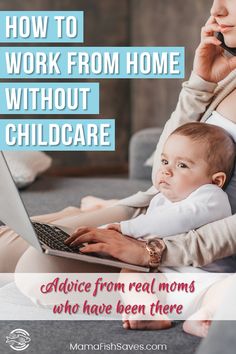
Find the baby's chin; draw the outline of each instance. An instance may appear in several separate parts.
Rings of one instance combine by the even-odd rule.
[[[163,187],[165,186],[160,185],[157,189],[170,201],[173,202],[177,202],[182,200],[185,199],[185,196],[176,195],[176,193],[175,193],[169,188]]]

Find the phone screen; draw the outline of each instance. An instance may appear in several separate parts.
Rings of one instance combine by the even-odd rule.
[[[236,56],[236,48],[231,48],[227,46],[226,45],[224,41],[224,38],[222,33],[221,32],[217,32],[216,35],[217,39],[218,39],[222,42],[221,47],[227,51],[231,54],[235,56]]]

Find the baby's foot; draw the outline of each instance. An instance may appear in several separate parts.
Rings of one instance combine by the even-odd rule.
[[[187,333],[200,337],[206,337],[208,333],[211,322],[210,320],[186,320],[183,325],[183,330]]]
[[[169,320],[158,320],[160,321],[154,320],[123,320],[123,328],[126,329],[146,330],[155,330],[166,329],[171,327],[171,321]]]

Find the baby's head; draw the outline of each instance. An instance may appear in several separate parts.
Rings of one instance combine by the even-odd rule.
[[[234,167],[235,157],[235,143],[228,133],[224,129],[210,124],[194,122],[195,123],[188,123],[176,129],[169,137],[165,143],[161,157],[161,164],[155,179],[155,187],[161,192],[170,200],[174,202],[184,199],[196,189],[205,184],[215,184],[221,187],[225,186],[228,182],[231,176]]]

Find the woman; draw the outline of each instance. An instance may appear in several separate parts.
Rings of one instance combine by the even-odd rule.
[[[222,32],[227,46],[236,48],[236,2],[229,0],[215,0],[212,5],[210,18],[202,29],[201,42],[196,51],[193,72],[188,82],[184,83],[176,109],[167,123],[156,149],[154,161],[159,161],[158,157],[167,138],[176,127],[190,121],[203,121],[221,125],[229,131],[236,141],[236,117],[235,112],[236,86],[236,57],[226,56],[220,46],[221,42],[214,36],[214,32]],[[191,231],[187,234],[169,238],[165,238],[165,249],[162,253],[161,265],[169,266],[190,265],[197,267],[210,263],[216,259],[225,257],[236,253],[236,215],[205,226],[195,231]],[[98,243],[89,245],[82,251],[87,252],[102,250],[124,261],[129,260],[137,264],[148,264],[148,255],[143,244],[120,236],[115,232],[108,230],[90,229],[78,229],[69,240],[74,240],[81,236],[78,241],[97,241]],[[148,192],[135,195],[123,200],[118,203],[129,207],[145,207],[156,192],[153,187]],[[236,211],[236,170],[226,190],[230,199],[233,215]],[[158,167],[154,162],[153,175]],[[131,209],[127,210],[126,218],[131,214]],[[136,248],[136,253],[129,250]]]
[[[215,109],[221,123],[229,122],[232,135],[236,136],[236,117],[234,113],[234,103],[236,98],[236,57],[225,56],[220,46],[221,42],[214,37],[214,32],[219,31],[223,33],[226,45],[236,48],[236,2],[231,0],[214,0],[211,10],[211,16],[202,30],[201,42],[196,51],[193,72],[188,82],[184,83],[176,109],[166,124],[155,154],[155,161],[157,161],[165,141],[171,132],[178,126],[191,121],[206,121],[213,118],[212,113]],[[80,215],[74,210],[66,217],[59,213],[45,217],[39,217],[38,220],[54,223],[77,230],[70,240],[98,242],[84,247],[83,252],[103,251],[123,261],[141,265],[148,265],[150,261],[150,255],[143,242],[128,238],[113,230],[95,229],[94,227],[103,224],[127,219],[135,216],[147,207],[152,197],[158,192],[154,187],[144,193],[140,193],[120,201],[118,206],[94,212]],[[236,216],[234,215],[228,218],[206,225],[195,231],[169,238],[156,244],[156,254],[162,266],[175,266],[192,265],[196,267],[203,266],[216,260],[236,253]],[[0,244],[0,272],[107,272],[116,271],[110,267],[94,265],[72,260],[40,254],[13,232],[5,228],[1,231]],[[229,196],[233,212],[236,213],[236,170],[226,190]],[[234,260],[230,271],[236,268]],[[153,176],[158,166],[155,164],[153,170]],[[77,228],[84,225],[90,225],[86,228]]]

